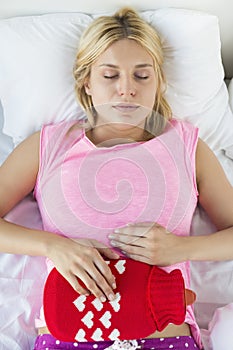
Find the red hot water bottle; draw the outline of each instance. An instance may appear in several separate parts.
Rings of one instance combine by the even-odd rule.
[[[44,310],[47,326],[52,335],[58,339],[69,342],[80,341],[125,340],[143,338],[148,336],[157,330],[162,331],[170,322],[178,325],[184,322],[186,311],[186,304],[192,303],[196,298],[193,292],[185,289],[183,277],[180,270],[176,269],[169,273],[157,267],[129,259],[120,259],[107,262],[116,280],[117,289],[115,291],[116,297],[114,301],[107,301],[103,303],[92,295],[87,296],[81,295],[75,291],[60,273],[54,268],[49,275],[46,282],[44,290]],[[79,279],[79,284],[84,285]]]

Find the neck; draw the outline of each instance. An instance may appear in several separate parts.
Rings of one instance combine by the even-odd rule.
[[[102,147],[100,146],[109,147],[119,144],[123,144],[135,142],[145,141],[153,137],[148,137],[148,133],[143,129],[138,127],[134,127],[126,129],[120,128],[116,129],[111,124],[107,124],[103,126],[98,126],[98,125],[91,129],[86,132],[86,136],[97,146]]]

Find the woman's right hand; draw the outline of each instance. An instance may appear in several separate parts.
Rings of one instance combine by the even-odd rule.
[[[52,260],[56,268],[77,292],[81,294],[88,295],[91,293],[101,300],[103,303],[107,299],[114,300],[115,296],[113,289],[116,289],[115,278],[106,262],[100,254],[104,255],[110,259],[116,259],[120,257],[110,248],[95,240],[87,239],[72,239],[60,236],[54,235],[52,242],[49,246],[47,257]],[[86,287],[86,289],[82,287],[78,281],[77,277],[83,282]]]

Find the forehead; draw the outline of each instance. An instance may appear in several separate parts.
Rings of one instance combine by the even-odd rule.
[[[118,65],[125,63],[123,62],[131,63],[131,65],[135,65],[146,64],[153,65],[153,58],[143,46],[134,40],[130,39],[123,39],[115,42],[108,47],[98,58],[95,63],[95,65],[109,64]]]

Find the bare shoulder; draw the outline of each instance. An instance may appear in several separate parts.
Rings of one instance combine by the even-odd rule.
[[[29,161],[34,163],[39,159],[40,137],[40,132],[36,132],[20,143],[12,152],[8,157],[1,167],[1,171],[3,171],[10,166],[19,167],[17,166],[21,167],[24,165],[28,165]]]
[[[232,213],[233,205],[233,188],[228,179],[220,163],[212,150],[208,147],[206,143],[199,139],[198,142],[196,156],[196,175],[199,194],[199,201],[211,218],[212,220],[219,229],[223,229],[232,225],[233,225],[233,217]]]
[[[39,166],[40,133],[41,132],[36,132],[21,143],[17,146],[1,166],[0,169],[0,216],[4,215],[15,205],[28,194],[32,191],[35,185]]]

